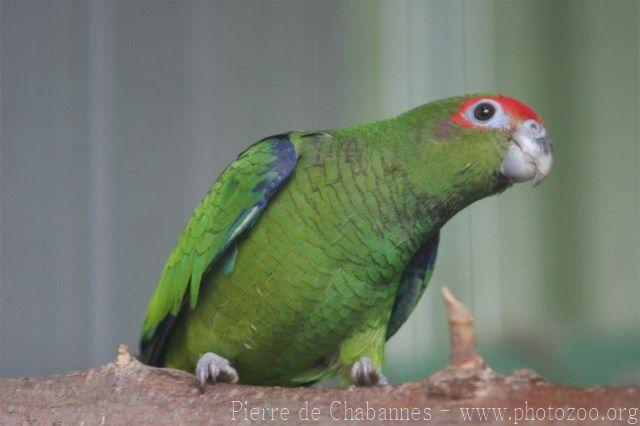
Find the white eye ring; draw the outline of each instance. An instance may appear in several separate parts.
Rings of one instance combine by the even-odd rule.
[[[492,99],[482,99],[473,104],[465,111],[464,116],[470,122],[477,126],[491,128],[507,129],[509,126],[509,119],[503,109],[501,104]],[[490,104],[496,110],[489,120],[479,120],[475,115],[476,108],[482,104]]]

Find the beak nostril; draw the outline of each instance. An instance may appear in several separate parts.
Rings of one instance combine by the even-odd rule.
[[[522,125],[522,130],[527,133],[533,135],[539,135],[537,134],[544,130],[543,129],[541,125],[535,120],[531,119],[527,119]]]

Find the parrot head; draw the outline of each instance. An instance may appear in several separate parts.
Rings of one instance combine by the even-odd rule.
[[[418,194],[420,198],[425,197],[429,212],[428,217],[441,225],[463,208],[480,199],[500,193],[513,184],[533,180],[534,186],[539,184],[549,175],[553,161],[553,147],[539,115],[525,104],[515,99],[498,94],[481,93],[443,99],[425,104],[395,118],[392,123],[398,123],[395,128],[406,128],[404,139],[414,141],[410,144],[395,143],[395,151],[405,165],[406,175],[412,184],[407,186],[408,192]]]
[[[553,148],[540,116],[525,104],[515,99],[500,95],[471,95],[461,99],[450,118],[454,122],[461,127],[462,132],[484,135],[483,139],[498,143],[500,148],[501,161],[497,172],[511,183],[525,182],[533,179],[534,187],[542,182],[549,174],[553,161]]]

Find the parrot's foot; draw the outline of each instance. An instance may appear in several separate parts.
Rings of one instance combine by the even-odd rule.
[[[351,379],[354,385],[359,386],[388,385],[389,383],[387,379],[377,368],[369,357],[363,357],[353,364],[351,371]]]
[[[228,360],[212,352],[207,352],[198,360],[195,372],[195,374],[198,380],[201,393],[205,393],[207,380],[210,380],[214,383],[220,382],[233,383],[237,383],[239,379],[238,375],[236,371]]]

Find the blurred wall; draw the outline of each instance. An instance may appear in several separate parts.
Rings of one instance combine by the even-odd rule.
[[[538,189],[523,185],[473,205],[445,226],[434,280],[417,310],[388,347],[388,372],[395,381],[421,377],[442,365],[448,355],[448,332],[438,289],[446,283],[476,315],[481,351],[499,372],[527,364],[556,382],[576,384],[640,383],[640,96],[639,3],[630,1],[339,2],[323,1],[291,2],[31,2],[1,0],[0,15],[0,376],[41,375],[98,365],[112,358],[120,341],[134,348],[146,303],[163,264],[192,209],[224,166],[243,148],[263,136],[291,129],[331,128],[393,115],[430,100],[473,91],[501,91],[526,101],[540,113],[555,142],[556,163],[551,177]]]

